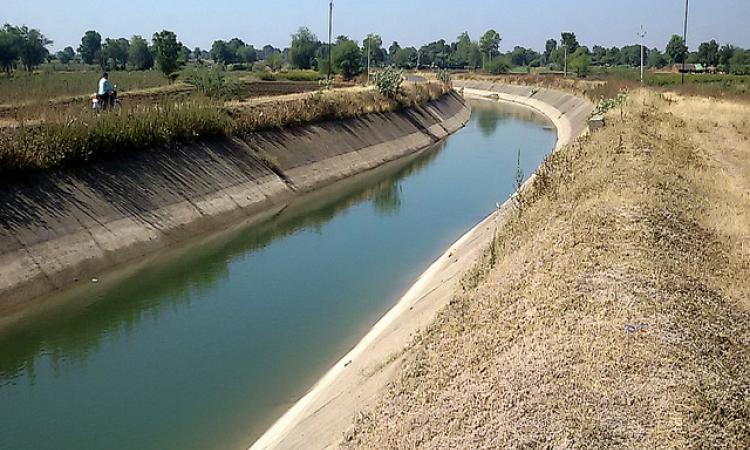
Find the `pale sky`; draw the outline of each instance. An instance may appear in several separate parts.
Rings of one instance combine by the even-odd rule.
[[[681,34],[685,2],[681,0],[475,0],[458,1],[437,0],[334,0],[334,35],[344,34],[358,40],[371,31],[380,34],[386,47],[396,39],[402,46],[419,45],[442,38],[451,43],[460,32],[467,31],[475,41],[488,28],[495,28],[503,38],[501,50],[506,51],[516,45],[543,49],[546,38],[559,38],[560,31],[574,31],[583,45],[623,46],[637,42],[636,34],[641,24],[647,28],[647,46],[663,48],[672,34]],[[54,51],[69,45],[76,49],[85,30],[95,29],[105,37],[129,37],[136,33],[148,38],[156,31],[168,29],[176,32],[180,40],[189,47],[209,48],[213,40],[237,37],[258,47],[269,43],[277,47],[289,46],[289,35],[302,25],[308,26],[323,41],[327,33],[327,0],[201,0],[129,0],[124,2],[95,0],[2,0],[0,23],[25,24],[38,29],[55,42]],[[688,42],[693,50],[699,42],[712,39],[750,48],[750,0],[692,0]],[[111,8],[111,13],[100,14],[105,8]]]

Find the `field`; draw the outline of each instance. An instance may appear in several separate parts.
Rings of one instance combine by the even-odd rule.
[[[678,89],[686,93],[692,93],[696,95],[704,95],[722,97],[750,97],[750,76],[742,75],[712,74],[685,74],[683,86],[682,81],[682,75],[678,73],[663,73],[647,71],[644,77],[645,84],[652,87]],[[639,84],[640,78],[640,69],[619,67],[611,68],[605,68],[595,67],[587,78],[595,80],[618,81],[627,81]]]
[[[416,103],[422,103],[439,98],[447,92],[448,86],[441,83],[424,83],[417,85],[408,85],[397,99],[384,98],[373,88],[356,88],[310,93],[306,92],[267,98],[262,101],[227,102],[212,101],[192,91],[179,101],[146,101],[127,103],[120,109],[104,114],[95,114],[89,111],[80,112],[79,107],[55,108],[58,112],[49,115],[45,120],[0,128],[0,173],[45,169],[84,162],[107,154],[148,149],[157,150],[163,146],[215,136],[241,135],[263,129],[297,125],[324,120],[349,118],[375,112],[388,112]]]
[[[750,284],[750,162],[750,107],[745,103],[637,89],[631,91],[622,112],[609,112],[605,129],[576,142],[544,161],[534,185],[522,195],[514,214],[500,227],[495,240],[477,266],[462,281],[463,289],[428,329],[418,336],[401,361],[401,371],[375,409],[361,412],[342,445],[346,448],[636,448],[688,448],[716,445],[726,448],[745,448],[750,440]]]

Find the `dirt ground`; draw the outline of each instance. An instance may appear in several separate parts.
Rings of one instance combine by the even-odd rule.
[[[606,127],[546,159],[534,184],[523,196],[512,219],[501,229],[479,265],[463,277],[462,289],[431,325],[419,335],[402,359],[400,371],[374,409],[362,412],[341,444],[345,448],[496,448],[519,447],[585,448],[747,448],[750,443],[750,196],[750,108],[745,104],[645,91],[631,92],[625,108],[608,113]]]

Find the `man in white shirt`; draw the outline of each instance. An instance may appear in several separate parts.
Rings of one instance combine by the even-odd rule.
[[[103,110],[107,109],[111,104],[112,97],[111,96],[112,90],[111,85],[108,79],[108,73],[104,72],[101,79],[99,80],[98,89],[98,99],[101,104],[102,111]]]

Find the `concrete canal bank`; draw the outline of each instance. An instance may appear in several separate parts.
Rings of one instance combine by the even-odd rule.
[[[367,115],[356,119],[307,125],[296,129],[259,132],[244,141],[235,139],[217,140],[154,153],[140,152],[92,163],[75,169],[19,175],[4,182],[0,188],[0,298],[0,316],[21,309],[33,298],[81,282],[87,282],[102,271],[194,236],[219,229],[239,220],[273,214],[295,196],[425,149],[462,127],[469,119],[470,109],[461,96],[451,93],[429,104],[393,113]]]
[[[464,272],[473,266],[506,216],[512,204],[508,201],[457,241],[422,274],[416,282],[395,305],[352,350],[337,362],[315,385],[310,391],[293,406],[253,445],[251,449],[282,448],[324,448],[334,445],[342,439],[358,414],[375,403],[388,382],[398,373],[403,353],[418,332],[430,324],[438,312],[450,301]],[[540,88],[496,84],[484,82],[456,81],[455,88],[463,90],[465,96],[491,101],[510,102],[526,106],[546,116],[556,126],[558,139],[553,152],[565,146],[587,130],[587,120],[594,107],[588,100],[566,93]],[[524,183],[525,187],[533,181],[533,175]]]

